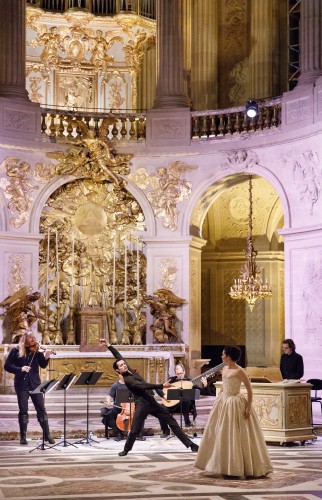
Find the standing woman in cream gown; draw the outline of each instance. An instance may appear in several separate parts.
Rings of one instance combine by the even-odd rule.
[[[202,438],[198,454],[194,466],[214,475],[259,477],[264,476],[271,472],[272,468],[263,434],[257,417],[252,407],[252,389],[247,373],[236,363],[239,359],[241,351],[238,346],[225,346],[222,355],[222,360],[225,364],[222,374],[222,388],[216,399],[208,419]],[[247,398],[240,393],[241,383],[243,383],[247,391]]]

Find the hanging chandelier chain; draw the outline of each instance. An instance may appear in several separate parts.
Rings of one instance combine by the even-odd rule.
[[[252,175],[249,175],[249,218],[248,222],[249,226],[249,233],[246,238],[247,242],[247,246],[244,252],[246,257],[246,261],[241,268],[239,278],[234,280],[234,284],[230,289],[229,295],[234,299],[243,299],[247,301],[251,311],[259,298],[269,298],[273,295],[267,279],[264,285],[261,275],[262,274],[256,263],[256,257],[258,252],[254,249],[253,242],[253,211],[252,180]]]

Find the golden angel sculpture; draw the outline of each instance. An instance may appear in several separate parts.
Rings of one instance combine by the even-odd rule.
[[[95,133],[91,130],[85,130],[80,140],[75,144],[82,147],[73,147],[66,152],[47,153],[48,157],[56,159],[59,163],[56,167],[56,173],[59,175],[75,175],[92,179],[96,182],[100,182],[106,180],[111,182],[120,188],[126,183],[119,175],[127,175],[130,171],[128,164],[133,155],[131,154],[113,154],[106,142],[100,138],[95,137]],[[84,122],[80,122],[79,125],[85,126]]]
[[[9,331],[12,337],[12,342],[17,342],[22,334],[29,330],[33,324],[38,318],[38,311],[35,303],[40,299],[41,295],[39,292],[30,293],[32,288],[28,286],[24,286],[10,296],[6,298],[0,303],[0,307],[4,308],[5,310],[2,315],[4,319],[3,326],[4,330]]]
[[[153,323],[150,327],[150,329],[153,333],[156,341],[162,343],[180,343],[181,341],[176,328],[177,318],[176,313],[176,309],[186,302],[185,299],[178,298],[172,291],[165,289],[159,289],[152,295],[145,295],[145,301],[150,307],[151,314],[154,318]]]

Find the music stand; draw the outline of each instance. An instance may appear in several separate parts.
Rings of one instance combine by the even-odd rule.
[[[86,409],[87,407],[86,414],[86,437],[83,439],[76,442],[75,444],[91,444],[91,442],[99,442],[90,437],[89,436],[89,387],[95,385],[100,378],[104,372],[91,371],[93,372],[82,372],[76,381],[74,385],[87,385]]]
[[[43,395],[44,407],[45,409],[45,401],[46,393],[48,393],[56,387],[58,383],[58,379],[52,379],[42,383],[35,389],[31,391],[29,391],[29,394],[38,394],[42,393]],[[43,421],[43,424],[42,443],[38,446],[29,451],[29,453],[37,449],[45,450],[46,449],[51,448],[51,446],[46,445],[45,442],[45,425]]]
[[[131,403],[135,402],[134,401],[134,398],[132,392],[125,388],[123,389],[119,389],[116,391],[115,404],[120,407],[122,403],[130,403],[130,407],[129,416],[130,425],[128,429],[125,429],[125,432],[129,432],[130,430],[132,419],[132,408]]]
[[[179,400],[180,404],[180,426],[182,430],[182,402],[185,401],[190,401],[195,400],[200,398],[200,390],[198,389],[173,389],[169,388],[167,392],[167,400]]]
[[[66,440],[66,422],[67,412],[66,397],[66,393],[67,391],[75,380],[77,376],[73,373],[68,373],[70,374],[65,374],[61,380],[58,384],[56,388],[56,390],[63,390],[64,392],[64,404],[63,419],[64,425],[63,436],[63,440],[62,438],[60,442],[50,447],[54,448],[58,446],[62,446],[66,447],[71,445],[77,448],[78,447],[74,444]]]

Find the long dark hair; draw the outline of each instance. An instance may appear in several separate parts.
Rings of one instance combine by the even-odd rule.
[[[236,362],[240,359],[241,353],[241,349],[237,346],[225,346],[224,349],[225,354],[231,358],[234,362]]]

